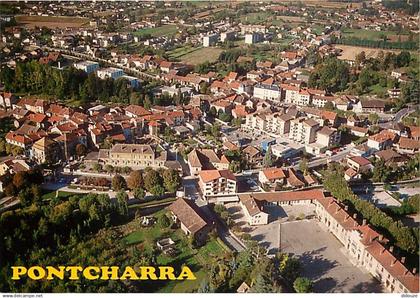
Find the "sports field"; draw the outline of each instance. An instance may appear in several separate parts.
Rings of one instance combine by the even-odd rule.
[[[135,35],[140,35],[138,36],[149,34],[153,37],[166,36],[171,36],[177,33],[178,30],[176,25],[166,25],[162,26],[153,28],[149,28],[141,29],[133,33]]]

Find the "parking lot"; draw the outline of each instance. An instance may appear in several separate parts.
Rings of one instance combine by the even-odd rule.
[[[380,284],[367,273],[364,269],[354,266],[350,261],[341,243],[329,232],[325,228],[317,219],[313,218],[314,214],[314,205],[301,205],[278,207],[271,207],[267,209],[270,213],[270,222],[268,225],[254,226],[249,226],[245,220],[239,206],[234,204],[230,204],[227,209],[233,213],[233,218],[241,227],[244,232],[250,233],[253,239],[258,241],[263,246],[267,248],[269,255],[273,255],[280,251],[292,254],[299,258],[303,265],[304,270],[303,275],[311,279],[314,283],[314,292],[382,292]]]

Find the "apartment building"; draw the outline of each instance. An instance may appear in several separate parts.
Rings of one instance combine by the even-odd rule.
[[[219,34],[210,34],[203,37],[203,47],[209,47],[214,45],[218,42],[219,38]]]
[[[254,86],[253,96],[260,99],[269,100],[280,102],[281,96],[281,90],[279,86],[272,84],[273,85],[263,84],[258,84]]]
[[[99,70],[99,63],[91,61],[81,61],[73,64],[73,66],[77,69],[82,70],[87,73],[95,72],[98,68]]]
[[[293,119],[293,116],[286,114],[273,113],[266,116],[266,131],[282,135],[282,134],[286,134],[289,133],[291,120]]]
[[[229,170],[207,170],[199,172],[199,186],[203,195],[206,197],[208,196],[223,195],[235,194],[237,191],[237,183],[236,178],[233,173]]]
[[[107,67],[109,68],[105,68],[97,70],[97,76],[102,79],[110,78],[114,79],[118,79],[120,77],[124,75],[124,73],[122,69],[111,67]]]
[[[45,163],[54,163],[60,160],[61,153],[61,149],[59,143],[47,137],[43,137],[34,143],[31,149],[31,156],[33,160],[40,164]]]
[[[396,136],[394,133],[388,130],[382,130],[382,131],[374,135],[368,137],[368,139],[367,146],[376,150],[384,150],[390,148],[393,144],[394,140]]]
[[[226,42],[224,41],[232,40],[234,39],[236,34],[235,31],[227,31],[229,32],[225,32],[221,33],[221,42]]]
[[[263,34],[258,32],[251,32],[253,33],[249,33],[245,34],[245,44],[253,44],[261,42],[263,39]]]
[[[167,154],[165,151],[160,153],[159,156],[155,151],[150,145],[130,144],[115,144],[110,150],[102,149],[99,152],[98,160],[102,162],[107,165],[122,167],[128,166],[134,169],[143,169],[147,167],[157,168],[164,167],[167,159]]]
[[[302,117],[291,120],[289,138],[299,143],[308,144],[315,142],[316,138],[316,132],[319,127],[319,123],[312,119],[306,119]]]
[[[325,147],[330,147],[340,143],[341,137],[341,133],[336,129],[325,126],[318,131],[317,132],[316,142],[321,145]]]

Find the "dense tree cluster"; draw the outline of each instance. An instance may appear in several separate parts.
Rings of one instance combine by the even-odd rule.
[[[349,66],[346,62],[339,60],[336,58],[328,58],[322,63],[317,65],[314,70],[310,75],[308,83],[309,87],[314,88],[325,90],[332,92],[342,91],[347,89],[350,78],[350,71]]]
[[[88,75],[84,72],[71,67],[62,70],[46,65],[44,65],[34,60],[26,63],[17,63],[15,70],[11,69],[6,66],[2,68],[0,78],[6,90],[14,92],[20,92],[34,94],[43,94],[53,96],[60,99],[76,99],[85,102],[99,100],[107,102],[109,101],[129,103],[130,95],[135,92],[126,79],[120,78],[116,80],[110,79],[103,80],[99,78],[93,73]]]
[[[342,172],[335,169],[331,168],[324,172],[324,187],[337,199],[351,206],[357,212],[363,216],[372,225],[386,236],[397,246],[402,250],[410,254],[418,254],[419,246],[418,232],[411,228],[407,227],[400,221],[396,221],[376,207],[375,205],[368,201],[360,199],[357,195],[354,194],[347,184],[343,177]]]
[[[21,264],[62,264],[80,258],[76,264],[85,262],[87,257],[95,258],[101,254],[94,250],[87,252],[85,247],[83,251],[77,250],[78,247],[83,247],[88,234],[95,233],[102,228],[111,226],[127,219],[127,202],[119,200],[113,201],[106,195],[91,194],[81,197],[73,196],[66,200],[52,200],[48,202],[39,201],[21,209],[3,212],[0,217],[0,236],[3,243],[0,247],[0,283],[2,292],[16,291],[20,292],[25,291],[38,292],[42,289],[49,291],[68,288],[78,291],[83,291],[74,283],[67,281],[71,285],[65,285],[63,281],[55,280],[54,282],[36,283],[30,280],[25,280],[19,283],[10,280],[10,266]],[[109,251],[111,258],[106,262],[115,265],[113,258],[118,258],[118,254],[113,255],[114,251]],[[65,250],[66,246],[72,247],[76,250]],[[95,246],[103,246],[95,242]],[[117,245],[116,250],[120,250]]]
[[[112,182],[112,186],[114,190],[124,190],[128,188],[133,191],[136,198],[143,199],[146,191],[147,191],[156,196],[162,196],[165,192],[174,193],[178,190],[182,183],[181,178],[176,170],[172,169],[162,169],[156,170],[151,168],[147,168],[143,171],[138,170],[132,171],[126,181],[122,175],[114,175]]]

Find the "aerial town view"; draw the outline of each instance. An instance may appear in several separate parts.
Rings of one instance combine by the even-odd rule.
[[[381,0],[229,1],[0,1],[0,293],[297,293],[376,293],[419,294],[420,171],[420,91],[419,0]]]

